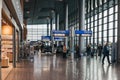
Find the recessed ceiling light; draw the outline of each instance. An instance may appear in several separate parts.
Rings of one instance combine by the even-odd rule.
[[[62,2],[64,0],[56,0]]]
[[[29,2],[29,0],[25,0],[25,2]]]
[[[54,10],[51,10],[52,13],[54,13]]]
[[[31,13],[29,12],[31,11],[26,11],[27,14]]]

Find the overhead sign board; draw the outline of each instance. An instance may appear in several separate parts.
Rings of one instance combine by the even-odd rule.
[[[51,32],[53,32],[53,34],[69,34],[69,30],[65,30],[57,31],[59,30],[55,30]]]
[[[59,30],[54,30],[53,32],[52,30],[53,36],[62,37],[69,36],[69,30],[65,30],[57,31]]]
[[[42,41],[50,41],[51,40],[51,36],[41,36]]]
[[[64,39],[65,38],[59,37],[54,37],[54,41],[63,41]]]
[[[92,34],[92,31],[82,30],[75,30],[75,34]]]
[[[83,37],[92,36],[92,31],[82,30],[75,30],[75,34],[80,35]]]

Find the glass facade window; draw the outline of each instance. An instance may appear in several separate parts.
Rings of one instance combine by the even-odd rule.
[[[109,9],[109,14],[113,14],[114,12],[113,7]]]
[[[107,23],[107,17],[104,17],[104,23]]]
[[[28,34],[27,35],[27,40],[34,41],[41,40],[41,36],[47,36],[47,24],[43,24],[39,25],[27,25]],[[53,24],[53,31],[55,28],[55,24]],[[48,33],[50,34],[50,26],[49,29]]]
[[[102,13],[99,13],[99,18],[102,18]]]
[[[99,19],[99,25],[103,24],[102,23],[102,19]]]
[[[93,44],[100,44],[104,45],[105,42],[109,42],[111,43],[115,41],[113,40],[117,41],[117,35],[118,19],[118,7],[117,3],[114,3],[118,1],[117,0],[93,0],[89,1],[91,0],[86,0],[86,3],[85,4],[87,5],[85,10],[86,14],[85,14],[86,16],[85,27],[84,29],[88,30],[92,30],[93,33],[91,37],[86,37],[85,40],[87,41],[85,41],[88,45],[89,43]],[[75,20],[70,22],[74,24],[71,25],[75,27],[75,29],[77,29]],[[74,43],[77,43],[78,42],[79,39],[75,38],[75,39],[77,42]],[[74,16],[73,14],[73,18],[77,17],[76,16],[76,15]],[[95,6],[93,6],[94,3],[93,2],[95,1]]]
[[[107,16],[107,10],[105,10],[104,13],[104,17]]]
[[[110,15],[109,18],[109,22],[113,21],[113,15]]]

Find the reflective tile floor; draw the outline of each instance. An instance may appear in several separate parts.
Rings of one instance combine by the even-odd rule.
[[[82,58],[78,60],[78,59],[73,60],[69,59],[63,59],[60,57],[56,57],[55,55],[53,56],[35,56],[34,62],[24,60],[21,62],[17,64],[17,68],[13,69],[6,79],[7,80],[120,80],[120,65],[118,64],[113,64],[109,65],[106,61],[104,65],[102,65],[100,60],[95,58],[83,57]]]

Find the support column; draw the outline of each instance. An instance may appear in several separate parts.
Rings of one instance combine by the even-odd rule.
[[[50,30],[51,42],[52,50],[52,54],[54,51],[54,44],[52,31],[53,27],[53,20],[51,16],[50,23]]]
[[[16,28],[14,26],[13,31],[13,67],[16,68]]]
[[[57,14],[56,19],[56,29],[59,30],[59,14]],[[57,45],[58,47],[59,43],[57,40]]]
[[[85,24],[84,26],[85,16],[85,9],[84,11],[85,7],[85,0],[78,0],[78,4],[79,8],[78,6],[79,10],[78,8],[79,18],[79,30],[85,29],[84,28]],[[84,38],[80,36],[79,37],[79,51],[81,55],[82,50],[83,50],[85,45],[84,42]]]
[[[21,47],[21,51],[20,51],[22,55],[22,59],[23,58],[25,54],[24,53],[24,42],[23,33],[24,29],[22,29],[20,33],[20,41]]]
[[[49,36],[49,19],[47,19],[47,36]]]
[[[20,61],[21,57],[20,53],[21,55],[21,48],[20,44],[21,46],[20,41],[20,30],[18,33],[18,63]]]
[[[117,62],[120,62],[120,0],[118,0],[118,26],[117,33],[118,31],[117,36]]]
[[[71,26],[71,58],[73,61],[74,57],[74,38],[75,34],[74,31],[75,31],[73,26],[72,28]]]
[[[59,30],[59,14],[57,14],[57,30]]]
[[[65,11],[65,30],[68,30],[68,4],[64,4],[66,5],[65,8],[66,8]],[[68,48],[68,38],[67,36],[65,40],[66,48]]]
[[[1,25],[2,21],[1,23],[2,17],[2,1],[4,0],[0,0],[0,80],[2,80],[1,77],[1,29],[2,23]]]

